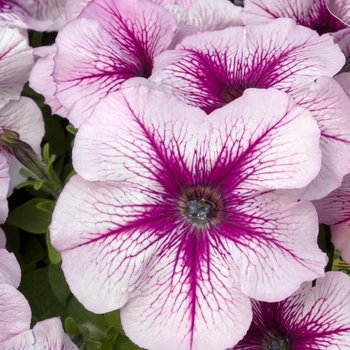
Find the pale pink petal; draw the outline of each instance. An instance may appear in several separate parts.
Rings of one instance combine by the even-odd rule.
[[[160,6],[140,0],[124,0],[118,1],[118,5],[112,1],[105,2],[99,0],[88,4],[77,19],[68,23],[60,32],[57,38],[57,51],[53,76],[57,86],[57,91],[56,95],[61,104],[67,109],[69,114],[68,118],[77,128],[90,115],[92,110],[99,100],[110,92],[118,90],[121,83],[129,78],[137,76],[149,77],[153,67],[153,58],[168,47],[174,35],[176,28],[175,20],[170,13]]]
[[[335,80],[340,84],[347,95],[350,99],[350,72],[345,72],[340,74],[339,74],[335,76],[334,77]]]
[[[4,284],[0,284],[0,349],[2,345],[5,345],[1,342],[12,337],[22,332],[26,331],[30,328],[31,314],[31,310],[29,305],[27,301],[23,295],[14,287],[10,285]]]
[[[45,31],[59,31],[66,22],[64,13],[64,9],[66,0],[34,0],[35,6],[35,18],[42,21],[51,21],[54,23]]]
[[[64,13],[65,13],[66,21],[68,22],[74,19],[78,16],[88,3],[91,0],[66,0],[65,8]]]
[[[40,143],[45,132],[43,118],[40,110],[36,103],[31,99],[26,97],[22,97],[17,101],[11,101],[0,108],[0,124],[1,128],[12,130],[20,134],[20,139],[30,145],[39,156],[41,153]],[[6,158],[9,165],[10,183],[9,193],[12,193],[13,188],[26,179],[18,173],[19,169],[23,167],[15,158],[6,151],[3,150],[2,154]]]
[[[0,251],[0,289],[2,284],[10,285],[15,288],[18,288],[21,278],[21,270],[16,258],[14,254],[9,252],[5,249],[1,248]]]
[[[196,0],[188,10],[182,7],[174,5],[169,5],[165,8],[172,13],[177,20],[178,25],[187,25],[194,26],[203,31],[211,31],[218,30],[233,26],[239,26],[243,25],[241,18],[241,14],[242,8],[237,6],[226,0]]]
[[[326,77],[321,77],[310,87],[293,93],[294,98],[298,104],[308,109],[311,113],[318,123],[321,133],[320,145],[322,153],[322,164],[320,172],[317,176],[307,188],[303,190],[299,197],[300,198],[312,200],[324,197],[332,191],[340,186],[343,178],[346,174],[350,173],[350,159],[348,156],[350,153],[350,100],[341,87],[334,79]]]
[[[52,76],[54,65],[54,61],[53,59],[56,53],[56,44],[51,46],[45,46],[34,49],[34,54],[39,57],[36,61],[30,75],[29,79],[29,83],[30,87],[45,97],[45,103],[51,107],[52,114],[56,114],[62,117],[67,117],[67,111],[64,109],[55,96],[56,90],[56,85]]]
[[[327,6],[330,12],[336,17],[340,20],[342,21],[349,26],[350,24],[350,5],[349,1],[345,0],[327,0]]]
[[[49,28],[50,25],[52,25],[52,21],[41,21],[35,18],[35,11],[34,9],[35,5],[33,0],[0,0],[0,25],[5,26],[14,27],[22,29],[31,29],[39,31],[43,31]]]
[[[153,0],[151,1],[157,4],[166,7],[168,6],[166,5],[177,5],[182,7],[186,9],[188,9],[197,1],[195,0]]]
[[[228,28],[221,31],[200,33],[184,39],[175,50],[164,52],[156,58],[154,71],[150,79],[181,99],[190,104],[198,106],[208,112],[220,107],[241,96],[244,90],[251,87],[262,88],[274,87],[287,92],[291,92],[295,89],[313,84],[314,80],[323,75],[331,77],[339,71],[345,62],[345,58],[331,37],[325,35],[321,37],[313,31],[307,28],[295,25],[294,21],[287,19],[278,19],[267,25],[260,25]]]
[[[154,256],[147,265],[147,269],[138,283],[136,291],[130,295],[130,300],[121,310],[121,321],[126,334],[137,344],[145,348],[155,350],[166,350],[188,349],[209,350],[226,349],[239,341],[245,333],[251,321],[251,307],[249,298],[238,289],[235,282],[237,278],[234,264],[228,266],[227,253],[224,247],[226,242],[219,235],[197,236],[184,227],[171,233],[172,237],[165,240]]]
[[[328,260],[325,254],[321,252],[316,243],[318,231],[318,224],[317,217],[314,207],[307,201],[291,202],[289,198],[272,193],[266,193],[254,198],[246,199],[240,208],[240,212],[231,221],[236,223],[234,239],[230,238],[229,233],[232,229],[229,222],[223,229],[222,236],[227,232],[227,244],[223,245],[231,249],[232,264],[236,264],[239,269],[239,273],[242,292],[252,298],[270,302],[284,299],[294,292],[302,283],[324,275],[324,268]],[[234,243],[228,244],[231,239]]]
[[[3,346],[7,349],[26,350],[78,350],[78,348],[70,339],[68,335],[64,333],[60,319],[56,316],[55,318],[47,319],[36,324],[32,330],[28,330],[4,342],[0,343],[0,347]]]
[[[22,90],[23,86],[27,81],[34,62],[33,54],[32,50],[29,46],[26,38],[22,35],[18,29],[14,28],[9,28],[4,26],[0,26],[0,74],[1,78],[0,83],[0,102],[9,99],[18,99]]]

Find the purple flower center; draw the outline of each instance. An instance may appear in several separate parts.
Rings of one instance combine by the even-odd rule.
[[[188,201],[187,204],[186,212],[189,218],[198,224],[202,224],[207,223],[213,212],[215,208],[215,204],[210,201],[203,198],[195,198],[195,199]]]
[[[184,189],[179,201],[180,210],[181,214],[191,221],[191,223],[198,227],[202,227],[209,223],[212,225],[215,225],[222,222],[223,216],[223,208],[224,208],[221,196],[218,192],[218,190],[202,186],[193,187]]]
[[[271,340],[269,345],[269,349],[274,350],[290,350],[290,343],[288,338],[286,337],[279,337],[281,338],[276,338]]]
[[[228,103],[231,102],[240,97],[243,95],[244,89],[238,90],[240,89],[236,89],[231,86],[227,86],[225,87],[224,87],[221,93],[221,98]]]

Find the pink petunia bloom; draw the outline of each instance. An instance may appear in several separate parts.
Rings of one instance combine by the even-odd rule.
[[[120,85],[129,78],[139,76],[147,78],[151,75],[154,57],[167,48],[171,42],[177,28],[175,20],[171,14],[162,7],[146,0],[121,0],[117,2],[110,0],[95,0],[87,5],[77,19],[70,21],[59,33],[56,40],[57,48],[57,53],[54,59],[55,63],[53,74],[57,87],[56,97],[64,108],[68,111],[68,119],[77,127],[87,118],[100,99],[110,93],[119,89]]]
[[[216,350],[225,349],[237,343],[245,335],[251,320],[250,297],[266,301],[277,301],[289,296],[304,282],[322,276],[327,259],[317,246],[316,240],[318,229],[317,214],[309,201],[295,202],[273,190],[306,186],[317,174],[320,168],[319,129],[309,111],[296,105],[288,95],[273,89],[266,90],[248,89],[242,97],[208,115],[200,109],[190,106],[163,92],[143,87],[122,89],[105,97],[79,129],[73,152],[74,167],[79,175],[72,177],[59,197],[50,226],[52,244],[62,255],[64,273],[71,290],[86,308],[96,313],[103,313],[120,308],[123,328],[134,343],[151,350],[197,349]]]
[[[78,349],[71,341],[67,334],[64,333],[61,322],[59,318],[54,318],[39,322],[30,331],[31,312],[30,307],[26,299],[17,289],[20,283],[21,275],[20,267],[13,253],[9,253],[6,249],[0,249],[0,350],[7,350],[13,349],[20,350],[76,350]]]
[[[334,245],[340,252],[343,259],[350,263],[350,174],[344,177],[341,187],[335,190],[326,197],[313,202],[317,210],[319,218],[319,222],[330,226],[332,234],[332,241]]]
[[[341,272],[327,272],[324,278],[318,278],[314,287],[311,282],[303,284],[300,289],[287,299],[276,303],[268,303],[256,301],[252,301],[253,309],[253,321],[246,335],[232,350],[327,350],[345,350],[349,348],[350,336],[350,277]]]
[[[267,25],[253,25],[243,28],[237,27],[211,33],[201,33],[185,39],[175,50],[162,53],[156,60],[154,74],[150,77],[150,81],[186,102],[201,108],[208,113],[240,97],[245,89],[252,87],[261,88],[273,87],[288,93],[301,105],[309,109],[317,120],[322,131],[321,145],[323,156],[321,173],[305,191],[299,193],[300,198],[315,199],[321,198],[340,185],[342,177],[350,171],[350,161],[338,161],[340,156],[350,151],[350,104],[349,100],[337,83],[329,78],[338,72],[344,64],[344,56],[330,36],[325,35],[321,37],[311,30],[297,25],[290,19],[278,19]]]

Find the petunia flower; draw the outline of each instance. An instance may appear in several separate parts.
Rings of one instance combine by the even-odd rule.
[[[0,349],[9,350],[9,349],[24,350],[56,350],[60,349],[65,350],[77,350],[78,348],[73,344],[68,335],[64,333],[61,322],[59,318],[54,318],[42,321],[37,323],[32,330],[30,330],[31,312],[30,307],[26,299],[17,289],[20,283],[21,275],[20,267],[13,253],[9,253],[7,250],[2,248],[0,251]]]
[[[272,190],[303,187],[315,177],[320,167],[319,130],[309,111],[296,105],[287,94],[274,90],[247,89],[241,98],[209,114],[162,92],[144,87],[122,89],[105,97],[79,129],[73,152],[73,163],[78,175],[71,178],[58,199],[50,227],[53,246],[61,252],[65,277],[73,293],[86,308],[98,314],[121,308],[121,320],[126,334],[139,346],[152,350],[198,349],[214,350],[225,349],[237,343],[247,331],[251,320],[250,297],[266,301],[282,300],[299,288],[300,284],[323,275],[326,258],[316,245],[318,227],[316,213],[309,201],[296,202]]]
[[[324,278],[318,278],[314,287],[311,282],[303,284],[300,289],[287,299],[276,303],[268,303],[256,301],[252,301],[253,309],[253,321],[246,335],[232,350],[334,350],[348,350],[350,339],[350,277],[341,272],[327,272]]]
[[[295,25],[294,21],[287,19],[278,19],[267,25],[251,25],[244,28],[236,27],[213,33],[201,33],[183,40],[176,50],[163,52],[156,60],[154,73],[149,80],[188,103],[200,107],[208,113],[240,97],[245,89],[252,87],[261,88],[275,87],[290,94],[299,104],[309,109],[319,124],[322,133],[321,144],[323,156],[321,172],[316,180],[304,191],[299,193],[300,198],[315,199],[321,198],[340,185],[343,176],[350,171],[350,160],[338,162],[340,156],[350,151],[350,104],[349,100],[337,83],[326,76],[331,77],[340,70],[344,63],[344,56],[329,36],[319,37],[316,33],[305,27]]]
[[[54,59],[55,63],[53,74],[57,87],[56,97],[68,113],[69,120],[77,127],[90,115],[92,110],[101,98],[114,91],[118,90],[122,82],[132,77],[139,76],[147,78],[151,75],[154,57],[167,48],[171,42],[176,29],[176,22],[172,15],[162,7],[146,0],[121,0],[117,2],[110,0],[96,0],[87,5],[77,19],[70,21],[59,33],[56,40],[57,48],[57,53]]]

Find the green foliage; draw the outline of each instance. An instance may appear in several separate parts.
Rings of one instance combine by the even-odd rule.
[[[7,221],[8,224],[18,227],[28,232],[38,234],[42,234],[46,232],[51,221],[52,214],[45,210],[41,209],[43,205],[45,206],[50,205],[51,201],[45,199],[35,198],[28,201],[16,208],[11,212],[9,214]]]

